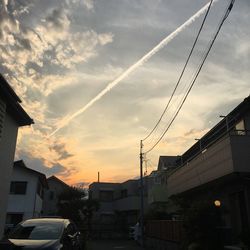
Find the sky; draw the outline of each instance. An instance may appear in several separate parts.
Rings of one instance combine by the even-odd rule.
[[[100,172],[100,181],[122,182],[139,176],[139,150],[140,140],[144,138],[155,125],[170,97],[202,21],[204,14],[183,30],[170,42],[120,82],[106,94],[85,111],[66,124],[66,120],[92,100],[109,84],[135,63],[206,4],[209,0],[55,0],[0,0],[0,71],[22,100],[22,105],[35,122],[33,126],[20,128],[17,142],[16,159],[23,159],[27,166],[44,173],[48,176],[55,175],[70,185],[80,184],[85,185],[97,180],[97,172]],[[147,174],[156,169],[160,155],[179,155],[183,153],[220,120],[219,115],[225,115],[249,95],[250,61],[250,0],[236,0],[231,13],[225,22],[215,43],[193,88],[177,118],[162,141],[147,156]],[[228,5],[229,0],[218,0],[212,7],[186,72],[169,109],[155,133],[144,144],[144,151],[150,148],[165,129],[196,69]],[[65,124],[61,129],[53,133],[61,124]]]

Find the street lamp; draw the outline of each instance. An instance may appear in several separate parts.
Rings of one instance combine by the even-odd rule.
[[[195,138],[196,141],[199,141],[199,146],[201,152],[202,147],[201,146],[201,139]]]
[[[216,207],[220,207],[221,205],[221,201],[220,200],[216,200],[215,199],[214,204]]]
[[[222,115],[218,116],[221,118],[225,118],[226,124],[227,133],[229,130],[228,117],[229,116]]]

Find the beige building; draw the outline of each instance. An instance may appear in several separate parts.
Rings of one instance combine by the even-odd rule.
[[[89,185],[89,199],[98,201],[100,206],[99,210],[94,214],[93,221],[94,225],[93,228],[104,232],[100,232],[105,234],[105,230],[110,232],[113,235],[120,232],[126,233],[130,226],[134,226],[138,222],[140,215],[140,180],[128,180],[122,183],[115,183],[95,182]],[[147,176],[144,180],[144,204],[145,212],[147,209]]]
[[[10,180],[14,158],[16,145],[16,141],[19,127],[27,125],[32,125],[33,121],[24,110],[20,105],[21,101],[13,90],[9,85],[2,75],[0,75],[0,169],[1,173],[0,180],[0,219],[0,238],[3,234],[4,229],[6,214],[6,210],[8,201],[8,197],[10,188]]]
[[[188,198],[191,202],[194,200],[219,200],[223,209],[228,212],[223,215],[225,226],[232,231],[233,238],[235,238],[244,230],[249,229],[250,221],[250,95],[226,116],[196,143],[184,153],[177,162],[179,166],[168,178],[168,196],[180,194]]]

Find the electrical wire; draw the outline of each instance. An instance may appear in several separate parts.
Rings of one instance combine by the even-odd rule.
[[[226,11],[213,38],[208,47],[207,52],[206,52],[202,61],[196,72],[188,90],[183,99],[181,103],[171,121],[164,132],[163,133],[154,145],[148,150],[144,153],[146,154],[153,150],[158,144],[162,139],[169,129],[173,123],[179,113],[185,102],[191,90],[194,85],[199,74],[202,68],[215,41],[221,29],[221,28],[232,9],[234,4],[235,0],[231,0],[231,1]]]
[[[204,17],[201,25],[197,35],[193,44],[190,52],[184,66],[182,71],[179,77],[174,89],[168,102],[163,112],[158,121],[154,127],[151,131],[142,141],[145,141],[155,130],[158,126],[167,110],[168,110],[169,106],[170,103],[177,89],[185,71],[190,59],[194,49],[196,45],[201,32],[203,28],[204,24],[206,20],[212,4],[214,0],[211,0],[205,15]]]

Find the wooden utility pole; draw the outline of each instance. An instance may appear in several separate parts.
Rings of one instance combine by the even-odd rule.
[[[140,144],[140,194],[141,198],[140,217],[140,224],[141,238],[141,242],[143,249],[144,247],[144,193],[143,176],[143,152],[142,154],[143,144],[141,139]]]

